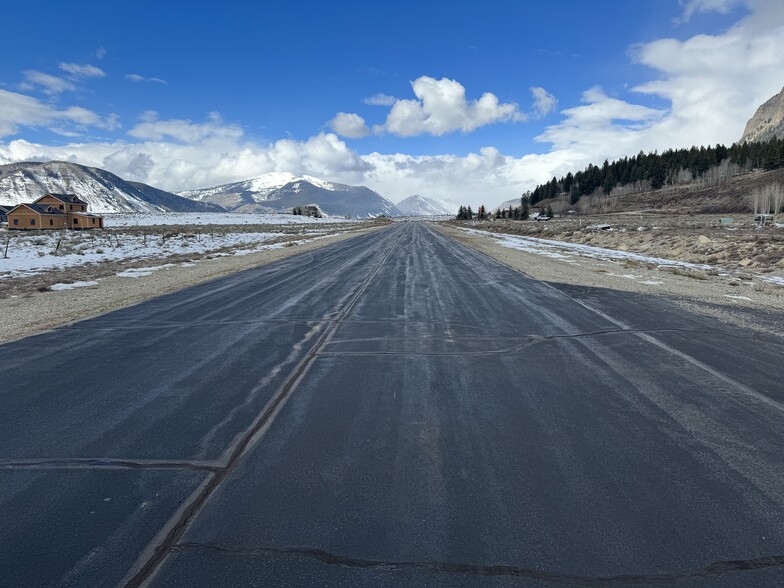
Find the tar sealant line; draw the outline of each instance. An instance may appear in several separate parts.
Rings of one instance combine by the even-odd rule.
[[[8,459],[0,460],[0,469],[142,469],[153,470],[164,469],[187,470],[213,472],[218,471],[222,466],[219,462],[211,461],[163,460],[106,458],[40,458],[38,459]]]
[[[193,492],[145,549],[120,584],[127,587],[135,587],[147,585],[187,529],[190,523],[211,495],[226,478],[238,459],[254,446],[262,438],[284,406],[286,402],[308,371],[321,347],[327,342],[367,288],[380,269],[397,247],[399,241],[395,241],[377,265],[366,277],[336,317],[330,323],[306,355],[296,366],[256,419],[231,449],[229,456],[224,465],[218,471],[211,475]]]

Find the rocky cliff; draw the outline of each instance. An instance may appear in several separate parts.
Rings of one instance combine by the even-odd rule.
[[[777,135],[780,138],[784,138],[784,89],[779,94],[775,95],[759,107],[757,111],[747,123],[742,137],[740,142],[764,142]]]

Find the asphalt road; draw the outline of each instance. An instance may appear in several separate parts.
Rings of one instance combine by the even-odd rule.
[[[398,223],[389,228],[0,347],[0,586],[150,585],[155,586],[602,586],[657,585],[770,586],[784,583],[784,341],[685,312],[663,298],[538,282],[418,223]]]

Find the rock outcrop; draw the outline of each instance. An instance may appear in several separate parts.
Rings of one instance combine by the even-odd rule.
[[[775,136],[780,138],[784,138],[784,89],[780,93],[774,96],[760,106],[756,112],[747,123],[742,137],[740,142],[764,142]]]

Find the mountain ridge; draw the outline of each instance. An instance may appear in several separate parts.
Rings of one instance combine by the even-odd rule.
[[[134,213],[222,211],[220,207],[191,201],[142,183],[127,181],[112,173],[102,169],[64,161],[22,162],[0,165],[0,203],[13,205],[33,201],[46,193],[75,193],[88,204],[90,213],[106,213],[127,212]]]
[[[454,215],[459,207],[457,204],[435,198],[422,196],[417,194],[414,194],[397,203],[397,207],[404,213],[411,216]]]
[[[370,217],[382,215],[399,216],[404,214],[392,202],[365,186],[355,186],[322,180],[311,176],[303,175],[298,176],[289,172],[270,172],[253,178],[236,182],[192,190],[181,191],[177,195],[201,202],[212,202],[234,212],[259,212],[286,211],[298,206],[309,204],[317,204],[327,215]]]

